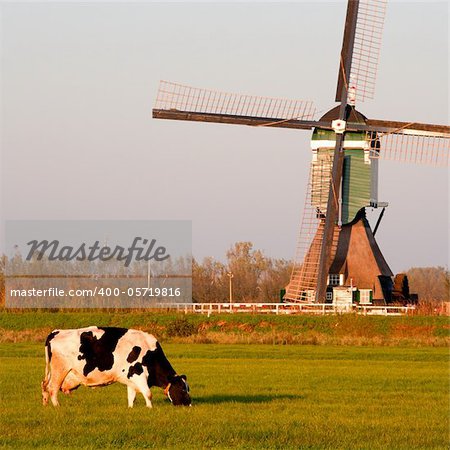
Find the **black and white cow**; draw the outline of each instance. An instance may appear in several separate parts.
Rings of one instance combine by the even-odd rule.
[[[161,387],[173,405],[191,405],[189,390],[185,375],[177,375],[175,371],[167,359],[159,343],[153,335],[133,329],[91,326],[87,328],[64,330],[56,330],[48,335],[45,345],[46,365],[42,388],[43,404],[47,405],[50,398],[54,406],[58,406],[58,391],[68,394],[82,385],[91,387],[104,386],[117,382],[125,384],[128,390],[128,406],[132,408],[137,391],[143,395],[147,407],[152,407],[152,394],[150,388],[154,386]]]

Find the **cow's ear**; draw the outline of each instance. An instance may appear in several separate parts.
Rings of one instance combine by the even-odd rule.
[[[185,376],[184,374],[179,376],[185,381],[187,380],[186,374]]]

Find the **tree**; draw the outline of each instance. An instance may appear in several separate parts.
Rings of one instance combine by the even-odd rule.
[[[194,258],[192,262],[192,267],[193,301],[197,303],[222,303],[228,301],[227,297],[228,293],[227,289],[226,270],[225,265],[215,260],[211,257],[203,258],[203,261],[200,265]]]
[[[233,295],[238,301],[249,302],[261,301],[262,295],[260,284],[263,273],[268,269],[268,262],[260,250],[253,250],[253,244],[250,242],[236,242],[227,253],[228,269],[233,275]]]
[[[293,262],[282,259],[267,259],[268,267],[262,277],[260,282],[261,292],[263,296],[263,301],[274,302],[280,301],[280,291],[287,286],[288,282],[289,282],[293,266]]]
[[[442,302],[443,301],[449,301],[450,273],[445,267],[416,267],[408,270],[407,275],[409,280],[410,292],[419,294],[419,302],[428,301]]]
[[[232,272],[233,302],[280,302],[280,291],[288,284],[292,269],[292,262],[282,259],[272,259],[265,256],[261,250],[254,250],[252,242],[237,242],[227,251],[227,265],[208,257],[201,262],[194,260],[192,265],[193,301],[200,303],[211,303],[216,302],[225,303],[229,302],[229,280],[228,273]]]

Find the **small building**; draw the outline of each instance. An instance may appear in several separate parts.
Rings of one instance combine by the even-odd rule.
[[[333,304],[337,312],[350,312],[353,308],[353,295],[354,293],[353,288],[349,287],[342,286],[338,286],[333,288]]]

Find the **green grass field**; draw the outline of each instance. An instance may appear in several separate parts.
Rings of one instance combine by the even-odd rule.
[[[0,343],[0,446],[10,448],[110,448],[117,447],[140,448],[285,448],[376,449],[449,448],[449,408],[448,349],[444,347],[397,348],[393,347],[231,345],[195,344],[173,344],[163,342],[163,348],[178,372],[188,374],[193,400],[193,408],[176,408],[170,405],[159,389],[154,389],[154,409],[147,410],[141,397],[133,410],[127,408],[126,387],[116,384],[105,388],[89,389],[81,387],[70,397],[61,396],[61,408],[43,407],[40,402],[40,382],[44,371],[43,345],[32,343]]]

